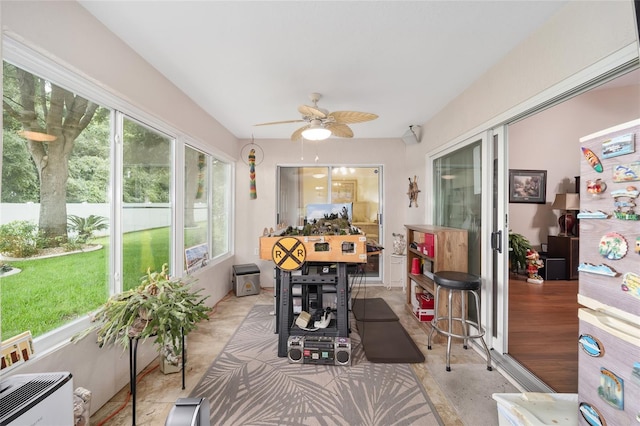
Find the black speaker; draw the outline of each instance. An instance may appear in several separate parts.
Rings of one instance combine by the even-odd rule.
[[[287,357],[290,363],[302,363],[303,361],[304,340],[304,336],[289,336],[287,344]]]
[[[346,366],[351,365],[351,346],[350,339],[345,337],[336,337],[334,344],[334,357],[335,365]]]
[[[544,266],[538,272],[541,277],[545,280],[567,280],[566,269],[566,260],[563,258],[543,258]]]

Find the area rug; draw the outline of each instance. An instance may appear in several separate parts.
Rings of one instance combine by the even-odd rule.
[[[408,364],[378,364],[367,362],[358,335],[353,326],[350,337],[352,344],[352,366],[293,364],[277,356],[278,336],[273,332],[275,317],[271,315],[272,305],[255,305],[233,336],[191,393],[190,397],[206,397],[211,404],[210,419],[211,425],[444,425],[414,372]]]

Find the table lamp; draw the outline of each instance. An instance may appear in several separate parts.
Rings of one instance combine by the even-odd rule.
[[[580,209],[579,193],[566,193],[564,194],[557,194],[551,208],[565,212],[559,217],[558,221],[560,228],[560,232],[559,236],[568,236],[573,235],[573,229],[576,219],[570,211],[576,211]]]

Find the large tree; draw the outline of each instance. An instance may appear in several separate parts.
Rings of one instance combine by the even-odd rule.
[[[7,85],[6,79],[15,79],[15,93],[5,91],[3,99],[4,112],[21,123],[23,130],[21,134],[26,140],[27,147],[37,169],[40,181],[40,202],[39,227],[44,236],[51,240],[66,241],[67,233],[66,189],[69,172],[69,159],[76,139],[91,121],[99,105],[17,67],[5,64],[4,69],[5,89]]]

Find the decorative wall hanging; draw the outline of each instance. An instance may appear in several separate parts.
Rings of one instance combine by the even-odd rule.
[[[414,177],[413,182],[410,177],[409,179],[409,189],[407,194],[409,197],[410,202],[408,207],[412,207],[414,203],[416,208],[417,206],[418,208],[418,195],[420,191],[418,187],[417,181],[417,177],[415,174]]]
[[[546,204],[546,184],[547,170],[509,170],[509,203],[525,203]]]
[[[252,137],[252,142],[244,146],[241,151],[241,155],[243,162],[249,166],[249,195],[251,200],[257,199],[256,172],[256,166],[263,162],[264,156],[262,148],[258,145],[254,143]]]

